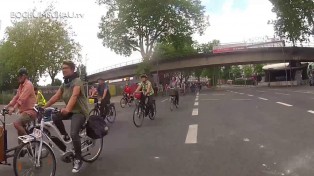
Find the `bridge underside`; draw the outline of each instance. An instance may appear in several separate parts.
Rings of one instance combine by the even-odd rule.
[[[207,68],[211,66],[232,65],[240,65],[262,63],[273,63],[294,61],[307,62],[314,62],[314,48],[301,48],[285,47],[283,48],[261,48],[251,49],[247,51],[233,53],[215,54],[202,54],[192,57],[173,60],[166,62],[159,63],[159,66],[153,63],[152,72],[156,72],[158,68],[158,70],[163,72],[166,71],[175,71],[196,68]],[[99,77],[103,78],[107,80],[116,79],[134,76],[137,68],[137,64],[135,64],[102,72],[88,76],[89,82],[96,82]]]

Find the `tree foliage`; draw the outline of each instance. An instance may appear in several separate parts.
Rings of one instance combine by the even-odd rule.
[[[1,69],[3,76],[2,82],[6,84],[12,84],[18,69],[22,67],[27,68],[30,77],[34,84],[36,84],[40,76],[47,72],[50,76],[53,84],[57,73],[61,71],[61,65],[64,60],[77,60],[78,62],[80,49],[79,44],[74,42],[74,40],[70,38],[69,30],[65,22],[55,20],[50,18],[40,17],[41,18],[25,19],[13,23],[13,26],[6,28],[5,37],[0,49],[0,62],[5,69]]]
[[[212,53],[213,48],[214,46],[218,46],[220,43],[220,41],[215,39],[215,40],[212,41],[207,43],[201,44],[196,44],[197,50],[199,53]]]
[[[252,65],[244,65],[243,67],[243,71],[244,77],[246,77],[247,78],[252,76],[253,74],[253,70],[254,72],[253,67]]]
[[[230,72],[233,78],[233,79],[238,78],[242,76],[242,71],[240,67],[241,66],[235,65],[237,66],[232,66]]]
[[[274,22],[274,27],[276,32],[279,36],[290,40],[295,47],[296,42],[304,42],[309,40],[309,36],[314,34],[314,0],[269,0],[273,5],[272,11],[277,14],[277,18]]]
[[[100,5],[104,4],[108,9],[107,13],[101,18],[100,27],[99,25],[100,31],[97,36],[103,40],[103,46],[108,47],[116,53],[121,55],[130,56],[132,52],[137,51],[141,53],[143,59],[149,60],[153,54],[153,50],[157,42],[161,42],[170,36],[189,36],[195,32],[203,33],[207,25],[204,16],[205,7],[201,5],[201,0],[139,0],[97,0]]]

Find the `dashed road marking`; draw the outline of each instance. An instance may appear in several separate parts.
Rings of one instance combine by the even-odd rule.
[[[309,113],[314,114],[314,111],[312,110],[308,110]]]
[[[192,112],[192,116],[197,116],[198,114],[198,108],[194,108]]]
[[[164,102],[168,100],[168,98],[163,100],[160,102]]]
[[[258,97],[259,99],[267,101],[268,99],[260,97]]]
[[[280,93],[277,92],[274,94],[283,95],[289,96],[291,94]]]
[[[279,104],[290,107],[294,105],[287,104],[282,102],[277,102],[275,103]]]
[[[255,95],[248,94],[248,96],[253,97]]]
[[[198,106],[199,104],[199,102],[195,102],[194,105],[194,106]]]
[[[188,144],[193,144],[197,143],[197,137],[198,129],[198,125],[196,124],[192,125],[189,125],[189,127],[186,138],[185,143]]]

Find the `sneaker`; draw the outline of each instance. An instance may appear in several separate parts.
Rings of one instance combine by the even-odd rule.
[[[75,159],[73,163],[73,166],[72,173],[78,173],[81,168],[83,163],[82,160],[76,159]]]
[[[63,135],[63,140],[66,142],[68,142],[72,139],[68,136],[70,135]]]

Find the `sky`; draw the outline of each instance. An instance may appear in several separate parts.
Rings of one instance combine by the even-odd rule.
[[[12,25],[11,19],[12,11],[16,15],[20,12],[30,12],[35,7],[40,11],[44,9],[48,4],[53,3],[56,11],[61,12],[80,14],[78,18],[67,18],[68,24],[72,26],[72,31],[76,34],[72,37],[82,45],[83,63],[87,65],[87,72],[90,73],[109,66],[133,60],[137,60],[141,58],[140,53],[135,53],[128,57],[124,57],[116,54],[109,49],[104,47],[101,40],[97,38],[98,28],[101,16],[105,14],[106,8],[95,3],[97,0],[12,0],[8,1],[0,1],[0,40],[4,37],[5,28]],[[260,40],[266,36],[273,37],[274,35],[273,26],[266,23],[269,20],[275,19],[276,15],[271,10],[273,5],[267,0],[202,0],[202,4],[206,7],[206,14],[209,18],[210,25],[202,36],[194,33],[193,38],[200,43],[205,43],[217,38],[222,43],[239,43],[245,41],[255,41]],[[50,78],[46,75],[41,79],[39,84],[41,85],[50,83]],[[62,78],[61,73],[56,77]]]

